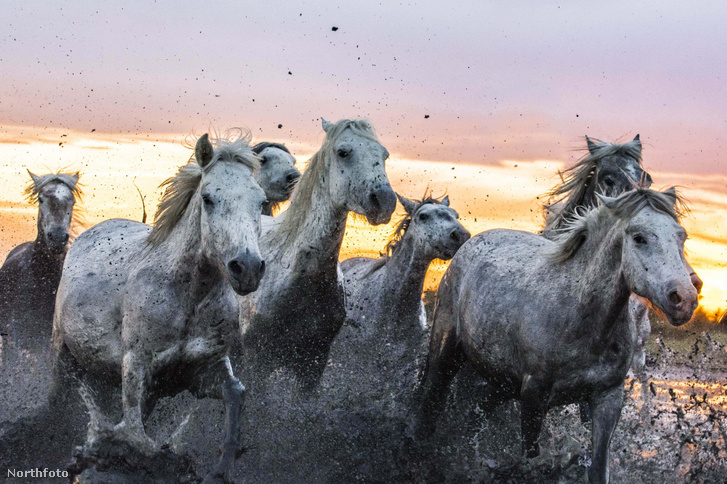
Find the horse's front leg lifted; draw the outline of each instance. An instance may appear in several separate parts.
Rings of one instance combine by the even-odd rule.
[[[607,484],[609,480],[609,449],[612,435],[619,420],[623,401],[623,384],[600,395],[594,395],[590,401],[593,421],[592,428],[592,463],[588,473],[589,483]]]
[[[222,399],[225,406],[225,437],[221,449],[221,457],[214,469],[205,478],[202,484],[207,484],[230,481],[229,474],[233,465],[240,442],[240,417],[244,399],[245,389],[241,382],[234,376],[228,356],[226,356],[217,363],[211,367],[209,371],[202,374],[193,391],[198,398],[207,397]]]

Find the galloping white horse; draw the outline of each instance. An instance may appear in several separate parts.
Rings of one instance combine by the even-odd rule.
[[[270,276],[264,279],[259,290],[241,300],[241,318],[244,356],[243,373],[256,365],[264,376],[277,368],[290,368],[307,388],[315,387],[325,366],[329,349],[345,318],[344,296],[339,275],[338,258],[349,212],[364,215],[371,224],[388,223],[395,208],[396,198],[385,173],[385,162],[390,153],[380,144],[368,120],[340,120],[334,124],[323,120],[322,124],[327,136],[322,147],[311,159],[306,170],[297,183],[287,210],[274,219],[270,219],[261,240],[261,249],[270,266]]]
[[[522,401],[523,452],[532,457],[540,453],[537,441],[545,414],[549,408],[587,399],[593,412],[592,464],[588,472],[590,483],[604,483],[609,481],[609,444],[621,411],[624,381],[633,356],[637,331],[628,311],[629,296],[633,292],[657,305],[675,327],[688,322],[697,306],[697,294],[685,266],[683,249],[686,233],[679,223],[678,198],[673,188],[662,193],[640,188],[614,198],[600,197],[603,203],[580,217],[554,242],[530,233],[508,230],[490,230],[473,237],[458,251],[440,284],[427,366],[423,383],[419,429],[420,438],[431,433],[446,403],[449,384],[464,362],[469,361],[498,395]]]
[[[239,440],[239,418],[244,388],[232,372],[227,352],[231,341],[239,335],[237,294],[244,295],[256,290],[266,268],[258,250],[263,192],[252,177],[259,164],[248,144],[249,136],[217,140],[214,149],[206,134],[196,143],[195,160],[181,168],[176,176],[165,181],[166,190],[156,215],[154,228],[129,220],[109,220],[93,227],[77,239],[68,255],[59,289],[53,331],[53,343],[57,358],[57,375],[50,405],[59,405],[75,387],[68,374],[76,373],[101,396],[115,386],[122,386],[123,420],[114,428],[114,437],[149,456],[158,450],[144,430],[143,418],[152,410],[158,398],[188,389],[198,397],[223,398],[227,415],[222,456],[206,482],[217,482],[225,476],[234,460]]]

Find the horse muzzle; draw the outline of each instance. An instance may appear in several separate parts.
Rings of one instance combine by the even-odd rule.
[[[240,256],[228,262],[227,267],[227,273],[230,284],[235,292],[240,295],[245,295],[256,291],[265,272],[265,261],[258,256],[247,251],[245,255]]]
[[[365,209],[365,215],[368,222],[373,225],[385,224],[389,222],[396,207],[396,196],[394,192],[388,184],[381,186],[371,191],[364,205]]]
[[[665,302],[660,306],[672,326],[680,326],[686,323],[691,319],[698,304],[697,290],[690,281],[690,284],[680,285],[676,283],[672,283],[667,286]]]

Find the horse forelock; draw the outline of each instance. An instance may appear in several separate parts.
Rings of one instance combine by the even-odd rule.
[[[251,169],[254,174],[259,168],[259,159],[250,146],[251,135],[249,131],[238,128],[233,128],[220,135],[216,134],[211,140],[214,150],[213,158],[205,167],[201,167],[196,161],[193,153],[188,163],[180,168],[176,175],[167,179],[160,184],[160,188],[165,189],[154,217],[154,226],[147,240],[152,245],[158,245],[167,238],[184,214],[193,196],[198,189],[204,174],[209,172],[218,162],[230,162],[239,163]],[[185,142],[186,146],[193,149],[194,143]]]
[[[545,230],[552,230],[560,228],[567,221],[569,216],[575,212],[577,208],[584,205],[589,191],[594,192],[594,186],[598,184],[598,167],[603,160],[612,156],[619,156],[631,158],[642,168],[641,142],[635,139],[625,143],[611,143],[592,138],[589,140],[595,144],[595,148],[584,156],[571,167],[560,172],[562,182],[554,187],[547,195],[547,201],[543,208],[548,209],[558,203],[562,203],[562,207]]]
[[[589,210],[579,207],[563,228],[557,230],[553,239],[554,243],[553,250],[549,255],[553,261],[560,263],[569,260],[576,254],[588,237],[589,233],[600,231],[606,226],[611,226],[617,223],[625,224],[646,207],[670,217],[676,222],[680,224],[680,219],[689,212],[686,202],[673,187],[662,192],[640,187],[628,191],[606,203],[600,203]]]
[[[328,183],[327,175],[335,144],[346,129],[350,129],[355,135],[378,142],[378,139],[372,126],[366,119],[359,118],[354,120],[344,119],[339,121],[332,125],[326,133],[326,137],[322,146],[310,159],[305,170],[298,180],[291,195],[289,207],[284,214],[286,220],[279,226],[276,242],[281,248],[292,244],[297,233],[299,233],[314,202],[313,198],[316,187],[324,181]]]
[[[39,195],[42,189],[52,183],[60,183],[68,187],[74,198],[74,200],[81,201],[83,195],[81,185],[74,174],[58,172],[39,176],[33,180],[25,187],[24,194],[27,201],[32,204],[37,204]]]

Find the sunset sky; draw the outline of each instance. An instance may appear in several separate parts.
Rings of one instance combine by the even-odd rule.
[[[415,2],[230,2],[226,5],[191,2],[4,2],[0,28],[0,250],[2,254],[34,233],[34,211],[21,197],[27,167],[38,173],[64,166],[81,170],[87,196],[83,203],[91,223],[115,216],[140,217],[141,206],[131,180],[135,179],[152,210],[160,193],[155,187],[189,156],[181,144],[185,136],[215,127],[246,126],[258,140],[285,141],[303,164],[324,139],[319,118],[369,117],[392,156],[388,170],[395,190],[418,198],[428,184],[438,195],[447,191],[471,232],[502,226],[535,231],[541,222],[537,198],[558,181],[554,173],[582,156],[583,134],[607,140],[630,139],[639,132],[644,143],[644,162],[658,187],[677,183],[692,203],[693,217],[684,222],[690,234],[690,258],[705,281],[703,305],[711,311],[726,307],[727,187],[724,158],[727,127],[727,11],[721,2]],[[354,236],[370,229],[355,221],[343,252],[376,254],[391,228],[379,228],[372,244]]]

